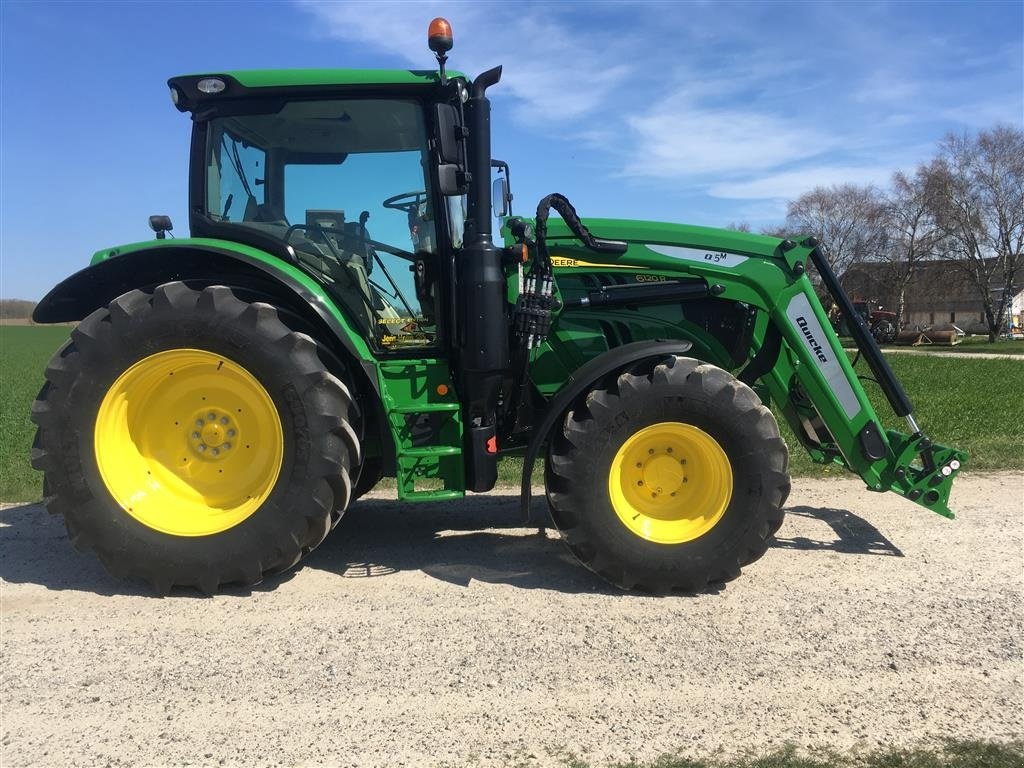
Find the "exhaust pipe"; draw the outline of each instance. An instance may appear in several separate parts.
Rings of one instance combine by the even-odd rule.
[[[490,169],[491,165],[490,107],[485,91],[500,80],[501,66],[480,74],[475,80],[466,107],[469,132],[468,141],[469,170],[471,177],[463,248],[456,263],[457,283],[461,308],[459,315],[458,364],[463,405],[467,490],[481,492],[493,489],[497,479],[497,403],[502,380],[508,368],[508,324],[502,252],[492,241]]]

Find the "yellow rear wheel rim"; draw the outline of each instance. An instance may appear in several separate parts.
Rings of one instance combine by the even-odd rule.
[[[676,544],[695,540],[710,531],[724,515],[732,496],[733,480],[731,465],[725,452],[716,440],[698,427],[677,422],[661,422],[639,430],[623,443],[613,459],[608,483],[612,505],[620,521],[634,534],[649,541],[665,544]]]
[[[176,536],[201,536],[219,533],[242,523],[264,503],[277,481],[283,459],[283,432],[278,412],[266,389],[243,367],[221,355],[198,349],[175,349],[152,354],[128,368],[110,387],[98,408],[93,445],[100,475],[109,493],[129,515],[150,528]]]

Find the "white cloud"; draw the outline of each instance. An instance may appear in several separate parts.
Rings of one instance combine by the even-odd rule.
[[[663,178],[706,176],[768,169],[812,157],[837,147],[838,139],[815,129],[799,117],[785,118],[752,109],[707,107],[691,90],[684,90],[666,101],[628,119],[634,149],[625,165],[624,175]]]
[[[923,85],[915,80],[900,76],[894,72],[883,72],[879,71],[867,78],[853,94],[853,98],[860,102],[887,105],[902,105],[913,104],[915,100],[920,98]]]
[[[1024,115],[1020,93],[1006,98],[974,99],[967,102],[962,102],[955,107],[945,107],[937,112],[937,116],[951,123],[975,129],[986,129],[997,123],[1006,123],[1019,126],[1024,125]]]
[[[608,102],[611,93],[629,75],[629,65],[607,63],[626,58],[612,53],[615,49],[625,50],[629,43],[624,35],[613,32],[604,39],[593,31],[584,36],[560,23],[551,10],[486,4],[376,3],[372,5],[331,3],[299,0],[299,7],[311,13],[322,34],[332,38],[377,47],[416,68],[429,69],[435,64],[426,44],[426,24],[434,15],[443,15],[451,22],[455,43],[449,64],[471,76],[505,61],[512,64],[504,69],[500,88],[527,107],[522,120],[566,121],[590,112]]]
[[[821,165],[804,167],[741,180],[727,181],[710,185],[707,193],[714,197],[736,199],[793,199],[815,187],[849,183],[861,185],[872,184],[883,186],[891,177],[894,167],[890,165],[863,166]]]
[[[548,143],[545,151],[564,152],[582,148],[599,158],[600,173],[722,199],[765,202],[757,218],[773,215],[780,203],[816,186],[847,183],[886,185],[894,168],[908,168],[934,151],[933,141],[950,128],[1020,119],[1019,67],[992,69],[1000,62],[1020,62],[1020,44],[1000,49],[993,61],[980,59],[975,75],[955,70],[935,52],[951,50],[948,40],[923,40],[921,52],[892,46],[899,35],[877,33],[878,26],[861,23],[872,14],[891,15],[885,6],[848,13],[834,5],[808,6],[795,14],[812,17],[805,28],[833,30],[827,46],[814,58],[792,55],[790,37],[770,33],[788,25],[771,10],[748,9],[743,25],[719,4],[675,6],[660,3],[632,5],[437,3],[382,2],[366,4],[297,0],[321,34],[346,44],[379,51],[415,69],[429,69],[435,65],[426,45],[426,22],[441,13],[452,22],[455,38],[451,65],[471,75],[505,61],[499,97],[511,105],[512,118]],[[1015,84],[1003,98],[1003,83]]]

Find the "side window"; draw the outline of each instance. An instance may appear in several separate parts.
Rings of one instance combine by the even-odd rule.
[[[264,189],[266,162],[266,153],[258,147],[247,143],[225,131],[221,131],[217,145],[211,147],[208,195],[208,206],[212,209],[216,200],[216,211],[210,211],[222,221],[258,221],[265,201]]]
[[[351,153],[337,164],[287,163],[284,168],[284,203],[286,220],[302,228],[290,241],[307,264],[304,254],[312,251],[309,242],[320,247],[334,243],[337,254],[328,253],[326,259],[316,255],[316,268],[332,280],[339,299],[359,318],[372,326],[372,335],[380,348],[393,351],[430,346],[437,342],[437,300],[436,229],[424,168],[425,153],[421,149],[404,151]],[[364,255],[359,244],[363,237],[370,243]],[[345,270],[338,270],[338,256]]]
[[[207,133],[207,178],[206,215],[226,230],[238,226],[282,241],[292,248],[301,267],[318,278],[338,304],[344,307],[376,350],[384,352],[413,351],[438,344],[440,287],[436,218],[444,219],[443,212],[433,210],[434,192],[431,186],[431,157],[422,104],[409,100],[370,98],[289,101],[274,110],[213,118]]]

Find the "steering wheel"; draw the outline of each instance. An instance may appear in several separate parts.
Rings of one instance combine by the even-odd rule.
[[[427,200],[427,195],[426,191],[413,191],[399,194],[385,199],[382,203],[383,207],[398,210],[408,214],[418,214],[420,206],[424,204]]]

